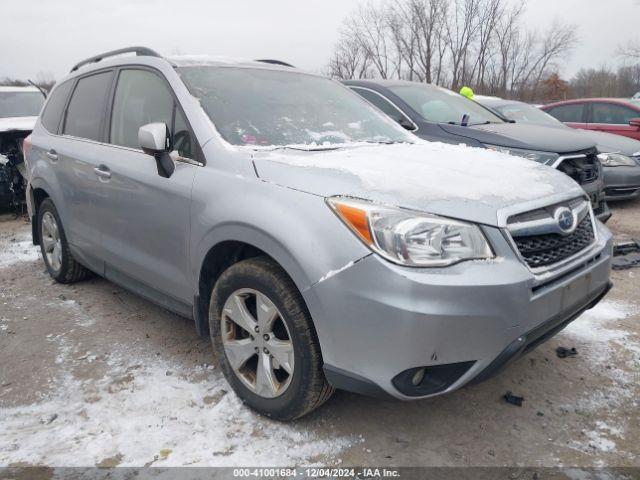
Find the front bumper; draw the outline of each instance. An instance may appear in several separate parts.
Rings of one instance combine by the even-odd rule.
[[[606,200],[611,201],[622,200],[626,200],[640,197],[640,166],[621,166],[619,167],[604,167],[605,195]]]
[[[604,223],[608,221],[612,215],[612,213],[606,201],[604,186],[604,178],[600,178],[596,181],[580,185],[588,196],[592,205],[593,211],[597,219]]]
[[[451,391],[470,383],[484,379],[514,358],[553,335],[601,297],[609,287],[612,240],[607,228],[598,223],[598,241],[570,270],[557,277],[536,277],[518,259],[498,229],[486,229],[498,257],[491,261],[471,261],[440,269],[420,269],[393,265],[375,255],[370,255],[330,278],[315,285],[304,294],[319,335],[327,377],[336,387],[371,394],[381,394],[401,399],[422,398]],[[415,394],[403,388],[399,378],[408,371],[427,366],[427,375],[434,371],[436,387]],[[452,372],[457,372],[458,378],[452,378]]]

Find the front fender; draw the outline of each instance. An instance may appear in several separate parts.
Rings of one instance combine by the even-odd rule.
[[[265,252],[281,265],[293,280],[299,290],[303,292],[330,272],[338,270],[370,253],[368,249],[344,226],[326,204],[324,198],[262,181],[253,177],[243,177],[203,171],[195,180],[193,194],[191,264],[194,291],[197,291],[200,270],[207,253],[216,245],[225,241],[237,241],[251,245]],[[212,178],[221,175],[227,176],[224,180]],[[219,189],[212,189],[211,185],[219,185]]]

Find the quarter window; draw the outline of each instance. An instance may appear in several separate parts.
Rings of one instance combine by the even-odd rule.
[[[172,95],[164,80],[158,75],[147,70],[131,69],[120,72],[114,100],[110,131],[110,143],[131,148],[139,149],[138,132],[140,127],[147,124],[160,122],[166,124],[172,133],[172,144],[182,157],[194,158],[193,151],[194,144],[192,136],[182,113],[176,106]]]
[[[110,84],[112,76],[112,72],[103,72],[86,77],[81,78],[78,82],[75,88],[68,106],[63,133],[71,136],[99,141],[102,140],[101,126],[106,102],[108,88]]]
[[[631,109],[621,105],[606,103],[592,103],[592,123],[615,124],[628,124],[632,118],[637,118],[640,114]]]
[[[585,105],[577,103],[575,104],[570,104],[558,106],[547,110],[548,113],[562,122],[584,122],[584,115]]]
[[[52,133],[58,133],[58,130],[65,105],[73,83],[72,81],[67,81],[57,86],[51,93],[41,118],[41,122],[46,130]]]

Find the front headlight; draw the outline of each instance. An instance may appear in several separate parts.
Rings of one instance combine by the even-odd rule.
[[[601,153],[597,155],[603,166],[607,167],[630,166],[636,166],[636,162],[630,157],[626,155],[618,153]]]
[[[559,158],[559,154],[552,152],[537,151],[520,149],[500,146],[495,145],[485,144],[485,148],[492,150],[516,156],[548,165],[552,164]]]
[[[326,201],[342,221],[372,250],[388,260],[401,265],[421,267],[438,267],[451,265],[464,260],[493,258],[494,255],[489,244],[478,225],[424,213],[397,208],[381,206],[365,201],[342,197],[332,197]]]

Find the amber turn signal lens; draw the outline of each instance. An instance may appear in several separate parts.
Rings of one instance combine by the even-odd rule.
[[[373,242],[370,231],[366,211],[353,206],[337,202],[333,205],[336,211],[346,224],[352,228],[366,244],[372,244]]]

